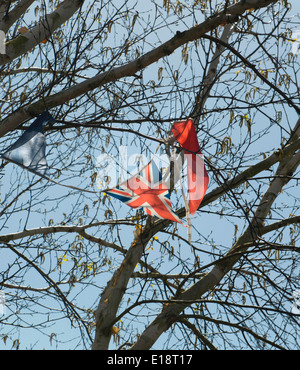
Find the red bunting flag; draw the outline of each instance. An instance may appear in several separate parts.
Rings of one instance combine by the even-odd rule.
[[[194,124],[192,118],[185,121],[175,122],[172,128],[173,134],[185,153],[187,160],[187,177],[188,183],[189,205],[191,215],[193,215],[197,210],[207,190],[209,179],[207,172],[205,168],[203,156],[201,152]]]

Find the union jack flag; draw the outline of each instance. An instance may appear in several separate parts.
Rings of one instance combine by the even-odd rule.
[[[170,194],[167,187],[162,178],[161,173],[152,159],[139,173],[119,185],[115,188],[107,190],[106,193],[116,198],[135,209],[142,208],[150,215],[163,219],[168,219],[183,224],[177,215],[172,211],[170,198]]]

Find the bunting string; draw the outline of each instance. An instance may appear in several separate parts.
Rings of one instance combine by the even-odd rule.
[[[85,189],[72,185],[64,184],[51,178],[49,169],[46,158],[46,139],[43,130],[43,124],[56,122],[47,109],[34,121],[17,141],[8,149],[4,153],[0,154],[1,158],[16,164],[29,171],[55,184],[72,189],[93,194],[97,194],[105,192],[123,202],[133,208],[142,208],[149,215],[179,223],[188,228],[188,238],[191,243],[191,217],[197,210],[204,196],[208,186],[209,180],[204,164],[193,121],[189,119],[185,121],[175,122],[172,127],[173,135],[180,145],[184,152],[190,154],[191,159],[187,161],[187,173],[189,202],[184,194],[181,176],[179,176],[182,196],[186,211],[186,215],[188,226],[184,224],[172,209],[169,190],[160,171],[157,167],[153,159],[136,174],[112,189],[100,190],[97,191]],[[176,174],[180,174],[181,169],[178,164],[176,159],[174,143],[173,144],[173,154],[174,170]],[[160,147],[159,143],[156,153]]]

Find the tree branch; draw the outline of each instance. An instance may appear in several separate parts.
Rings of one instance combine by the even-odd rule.
[[[248,67],[264,82],[275,91],[284,98],[284,99],[288,104],[294,108],[298,115],[300,115],[300,110],[299,106],[294,103],[285,93],[274,84],[269,81],[265,76],[260,73],[256,66],[251,63],[236,50],[230,45],[222,40],[209,35],[204,35],[203,38],[214,41],[214,42],[219,44],[231,51],[234,54]]]
[[[195,105],[190,115],[193,118],[195,126],[197,127],[199,123],[200,117],[213,85],[217,73],[217,69],[221,55],[225,48],[225,44],[217,43],[217,47],[211,62],[203,83],[201,84],[201,88],[195,100]],[[227,44],[228,41],[235,27],[231,24],[227,24],[224,28],[223,32],[221,36],[220,40]]]
[[[51,279],[49,275],[43,272],[36,264],[23,254],[21,253],[15,248],[9,244],[6,244],[8,248],[16,254],[16,255],[24,260],[36,270],[53,288],[64,303],[67,310],[70,309],[70,312],[72,312],[75,318],[84,326],[88,336],[90,337],[89,331],[88,329],[85,325],[80,316],[75,309],[73,305],[74,304],[71,304],[55,282],[55,281]]]
[[[5,64],[24,54],[35,47],[44,40],[50,37],[53,32],[57,29],[73,15],[83,4],[84,0],[64,0],[55,11],[50,14],[46,15],[44,19],[36,26],[30,30],[12,40],[8,41],[6,44],[6,57],[9,58],[5,61],[0,61],[0,65]]]
[[[243,332],[246,332],[251,335],[256,339],[261,341],[274,347],[281,350],[285,350],[286,349],[281,346],[277,345],[276,342],[268,340],[268,339],[259,335],[252,330],[244,326],[242,326],[236,323],[226,321],[208,317],[207,316],[199,315],[184,315],[179,317],[179,321],[182,322],[188,318],[196,318],[201,319],[215,323],[217,325],[224,325],[232,327],[237,329]]]
[[[243,0],[227,9],[227,14],[220,12],[210,17],[202,23],[183,32],[179,32],[172,38],[158,47],[129,63],[99,74],[89,79],[56,94],[34,103],[23,107],[9,116],[0,123],[0,137],[13,130],[20,124],[33,116],[39,115],[47,108],[49,109],[63,104],[90,91],[100,87],[108,83],[118,80],[123,77],[135,75],[139,71],[154,63],[160,59],[171,54],[179,47],[191,41],[195,41],[211,30],[225,23],[231,23],[236,21],[239,15],[242,15],[247,9],[254,8],[263,8],[270,4],[278,2],[278,0],[269,0],[265,1],[259,0]],[[40,41],[44,38],[39,37]],[[25,34],[19,37],[25,37]]]
[[[277,222],[263,227],[260,231],[262,235],[266,234],[273,231],[277,230],[280,228],[291,225],[296,224],[300,224],[300,216],[295,216]]]
[[[3,16],[0,22],[0,30],[1,30],[6,33],[13,24],[21,17],[34,1],[35,0],[20,0],[22,1],[18,1],[17,5],[7,14],[3,14]]]
[[[181,317],[176,321],[179,322],[180,322],[190,329],[198,339],[202,342],[211,350],[217,350],[217,348],[207,339],[205,335],[201,334],[199,330],[197,329],[195,325],[190,322],[186,317]]]
[[[191,287],[184,292],[175,297],[176,300],[191,300],[200,299],[202,295],[216,287],[224,276],[231,270],[240,257],[248,248],[250,243],[254,243],[261,234],[261,230],[264,221],[274,201],[280,192],[284,185],[288,183],[291,175],[295,172],[300,162],[300,151],[293,155],[293,153],[283,156],[277,169],[276,174],[281,176],[274,179],[265,193],[256,211],[251,223],[243,234],[226,254],[224,258],[216,262],[211,271]],[[146,329],[132,349],[150,349],[162,333],[168,329],[185,307],[185,304],[169,304],[164,307],[162,311],[150,325]]]

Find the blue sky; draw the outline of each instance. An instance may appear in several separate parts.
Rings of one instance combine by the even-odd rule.
[[[220,222],[218,225],[218,233],[214,236],[216,243],[232,244],[232,237],[234,230],[234,225],[226,222]],[[300,2],[296,0],[290,1],[292,5],[292,10],[289,16],[293,17],[291,21],[292,29],[294,31],[300,30],[299,16],[300,12]],[[215,216],[206,214],[206,217],[201,219],[201,222],[193,223],[194,226],[205,231],[210,230],[213,232],[215,228]],[[37,333],[29,328],[25,335],[22,335],[22,342],[24,346],[32,342],[32,337]],[[36,341],[38,341],[38,347],[55,348],[55,344],[51,347],[49,344],[49,339],[44,337],[41,334],[41,337],[36,336]],[[69,323],[65,321],[59,329],[59,333],[65,340],[68,336],[69,329]],[[43,219],[36,217],[31,217],[28,224],[28,227],[36,227],[36,225],[43,225]],[[158,250],[154,248],[154,251],[149,249],[149,260],[160,260],[161,256]],[[97,301],[99,292],[94,295],[94,291],[90,296],[91,291],[87,290],[86,294],[86,302],[92,302],[96,299]],[[117,203],[113,204],[118,211],[118,215],[127,214],[128,209],[122,205]],[[124,231],[124,244],[129,244],[132,240],[132,234],[128,234],[127,231]],[[11,225],[4,232],[14,232],[19,225]],[[156,71],[159,65],[159,62],[158,65],[153,66],[153,72],[150,67],[146,73],[155,74],[156,77]],[[186,231],[183,227],[179,226],[180,231],[182,236],[186,236]],[[11,185],[8,182],[2,186],[1,193]],[[166,263],[164,266],[164,270],[173,269],[173,266]],[[30,196],[26,195],[23,200],[24,204],[30,200]],[[0,349],[6,349],[7,347],[0,340]],[[34,283],[36,283],[36,276],[33,272],[31,278]],[[57,193],[64,194],[64,190],[56,188]],[[152,144],[152,150],[155,151],[157,144]],[[157,349],[162,344],[159,342],[156,345]],[[134,148],[132,148],[133,154],[136,154]],[[69,343],[66,343],[66,348],[69,348]],[[51,301],[51,304],[55,305],[55,301]],[[158,235],[159,238],[163,238],[163,235]],[[184,250],[181,251],[182,255],[184,256]],[[27,173],[23,175],[27,178]],[[273,144],[271,143],[266,143],[266,145]],[[40,281],[43,286],[44,282]],[[57,327],[52,330],[56,331]],[[297,57],[300,58],[300,53]],[[6,260],[6,263],[11,262]],[[163,35],[167,38],[169,36]],[[295,190],[291,189],[291,191],[297,191]],[[155,246],[155,241],[153,245]],[[176,64],[175,59],[174,62]]]

